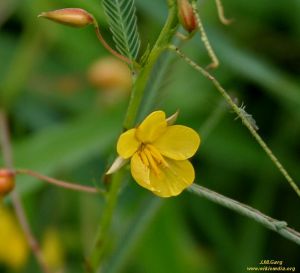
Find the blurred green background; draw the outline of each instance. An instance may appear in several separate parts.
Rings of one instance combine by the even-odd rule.
[[[16,167],[30,169],[65,180],[103,187],[101,178],[111,158],[128,101],[127,96],[107,100],[104,90],[95,87],[89,82],[87,74],[90,67],[95,61],[109,55],[98,42],[92,27],[78,30],[37,19],[37,15],[43,11],[68,7],[81,7],[94,14],[98,20],[105,38],[112,42],[100,0],[0,0],[0,84],[1,104],[8,106]],[[114,219],[109,249],[103,265],[103,273],[127,273],[237,273],[246,272],[246,266],[255,266],[263,259],[283,260],[285,266],[300,266],[299,246],[250,220],[186,192],[179,197],[163,200],[140,188],[129,178],[123,185]],[[296,0],[223,1],[227,17],[236,19],[232,25],[224,26],[219,22],[214,1],[201,1],[200,11],[211,42],[221,62],[220,68],[213,72],[226,89],[253,115],[259,127],[259,132],[297,181],[300,177],[299,161],[300,157],[300,78],[300,2]],[[154,109],[163,109],[169,115],[180,109],[179,122],[200,131],[203,143],[193,161],[197,174],[196,182],[230,197],[250,205],[275,218],[287,221],[291,227],[300,230],[299,199],[240,122],[225,104],[210,82],[173,55],[165,54],[159,62],[147,91],[152,93],[143,104],[140,119]],[[82,193],[70,192],[24,176],[18,178],[17,187],[23,199],[33,231],[44,245],[47,240],[54,266],[61,268],[61,272],[83,272],[83,256],[89,252],[104,205],[103,198]],[[149,1],[136,0],[139,28],[142,39],[142,53],[148,44],[152,45],[160,31],[167,14],[166,2],[162,0]],[[198,34],[194,39],[183,47],[183,52],[204,66],[210,62]],[[0,256],[0,272],[40,272],[31,254],[17,270]],[[0,242],[1,250],[8,246]]]

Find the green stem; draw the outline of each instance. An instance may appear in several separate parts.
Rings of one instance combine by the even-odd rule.
[[[188,192],[189,191],[197,195],[205,198],[213,202],[230,209],[236,212],[252,219],[266,227],[278,233],[284,237],[300,245],[300,233],[288,227],[286,222],[277,220],[270,217],[251,207],[213,191],[198,185],[194,184],[188,188]]]
[[[123,180],[124,172],[125,171],[121,171],[116,173],[112,178],[112,182],[107,201],[96,237],[95,245],[93,250],[89,261],[87,261],[87,267],[89,272],[95,272],[104,254],[110,239],[109,236],[109,231],[113,216],[113,213],[117,203],[118,194],[120,186]]]
[[[135,123],[136,119],[144,93],[147,84],[154,66],[157,60],[160,56],[167,48],[176,31],[178,25],[177,12],[177,6],[173,0],[169,0],[169,14],[166,22],[154,46],[149,55],[144,67],[142,68],[135,81],[123,126],[125,130],[133,127]],[[98,231],[95,244],[90,257],[87,261],[86,268],[88,272],[95,272],[98,267],[99,267],[109,241],[109,231],[111,224],[114,210],[117,203],[117,198],[121,182],[123,181],[124,172],[114,174],[112,184],[108,195],[107,204],[104,210],[102,219]]]
[[[168,48],[174,51],[185,61],[194,69],[199,72],[207,78],[212,81],[212,82],[216,88],[225,99],[230,106],[242,121],[242,122],[248,129],[252,135],[268,156],[277,168],[280,171],[287,181],[297,194],[300,198],[300,190],[297,185],[287,171],[283,166],[278,159],[256,131],[252,124],[249,121],[243,114],[240,108],[236,105],[232,99],[218,81],[208,72],[186,56],[175,46],[172,45]]]
[[[166,22],[153,48],[150,53],[147,61],[145,65],[141,70],[136,80],[132,90],[129,104],[125,118],[123,126],[125,130],[127,130],[133,127],[135,123],[138,111],[140,107],[141,101],[149,79],[153,68],[157,60],[163,52],[167,47],[176,32],[178,24],[177,15],[177,6],[171,1],[169,1],[169,14]]]

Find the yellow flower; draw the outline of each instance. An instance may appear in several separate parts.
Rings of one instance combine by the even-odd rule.
[[[192,165],[187,159],[193,156],[196,152],[200,144],[200,137],[194,130],[188,127],[180,125],[173,125],[169,126],[168,121],[163,111],[155,111],[145,118],[145,119],[137,128],[131,129],[123,133],[119,138],[117,145],[117,152],[123,159],[127,159],[131,158],[131,173],[136,182],[141,186],[151,191],[155,194],[161,197],[165,197],[176,196],[193,183],[195,176],[194,169]]]
[[[56,271],[61,268],[63,267],[64,261],[64,252],[59,234],[56,230],[52,228],[48,228],[45,233],[43,240],[42,247],[42,252],[44,256],[44,258],[47,264],[52,271]]]
[[[15,270],[19,270],[24,267],[27,261],[29,254],[29,248],[26,241],[25,237],[17,223],[17,221],[11,211],[5,208],[0,205],[0,264],[3,264]]]

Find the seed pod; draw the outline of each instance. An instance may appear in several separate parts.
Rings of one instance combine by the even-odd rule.
[[[84,10],[79,8],[64,8],[66,9],[61,9],[47,12],[43,12],[37,17],[42,17],[56,22],[74,27],[78,27],[78,28],[87,26],[88,25],[93,24],[95,21],[94,17],[91,14]]]
[[[15,176],[14,172],[11,171],[6,169],[0,169],[0,197],[3,196],[7,195],[8,193],[12,191],[15,185]]]
[[[178,14],[179,20],[181,24],[187,31],[191,33],[192,32],[197,28],[197,21],[192,7],[188,0],[178,0]]]

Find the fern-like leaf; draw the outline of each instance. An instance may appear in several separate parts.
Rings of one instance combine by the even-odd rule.
[[[106,16],[107,16],[111,31],[113,35],[113,39],[116,44],[117,51],[123,55],[127,57],[131,60],[136,60],[139,51],[140,45],[140,40],[137,25],[136,9],[135,7],[134,0],[103,0],[103,5]]]

